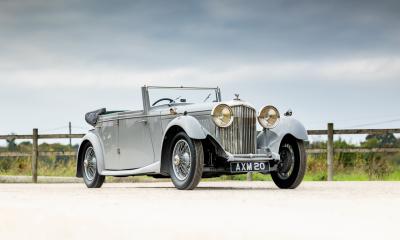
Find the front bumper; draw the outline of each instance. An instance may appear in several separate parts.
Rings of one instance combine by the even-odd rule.
[[[249,161],[260,162],[270,162],[268,161],[279,162],[280,160],[280,155],[276,153],[270,152],[266,152],[268,153],[249,154],[233,154],[227,153],[228,157],[227,161],[230,162],[245,162]]]

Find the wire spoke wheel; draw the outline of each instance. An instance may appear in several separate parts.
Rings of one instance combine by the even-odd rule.
[[[88,181],[93,181],[96,175],[97,171],[97,161],[93,147],[88,147],[85,153],[84,162],[83,161],[84,167],[84,172],[85,176]]]
[[[183,139],[182,139],[175,143],[172,155],[172,164],[174,173],[177,178],[181,181],[183,181],[187,179],[190,173],[191,165],[191,160],[192,154],[189,145],[187,141]]]
[[[192,190],[197,186],[201,179],[203,171],[204,159],[204,155],[202,143],[201,141],[196,139],[192,139],[184,132],[179,132],[172,138],[171,143],[169,147],[169,154],[168,160],[169,174],[174,185],[177,189],[184,190]]]
[[[281,179],[288,179],[291,175],[293,171],[295,162],[295,154],[293,148],[290,144],[284,144],[281,148],[280,150],[281,162],[278,167],[278,172],[277,172]]]
[[[104,175],[100,175],[98,170],[97,169],[98,159],[95,153],[95,148],[90,142],[86,141],[85,141],[81,147],[85,150],[82,150],[78,155],[78,161],[80,168],[80,176],[82,176],[85,184],[88,188],[100,188],[104,182],[105,181],[105,177]]]
[[[271,172],[271,176],[274,182],[279,188],[288,189],[293,189],[297,187],[302,181],[305,174],[306,168],[306,154],[304,145],[303,141],[287,137],[283,139],[279,150],[280,158],[276,171]]]

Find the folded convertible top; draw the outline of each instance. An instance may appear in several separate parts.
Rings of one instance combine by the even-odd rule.
[[[94,127],[95,126],[96,126],[99,116],[106,113],[106,108],[102,108],[91,112],[89,112],[85,114],[85,118],[86,122]]]

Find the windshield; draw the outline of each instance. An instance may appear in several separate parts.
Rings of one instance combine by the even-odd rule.
[[[173,103],[197,103],[212,102],[216,102],[219,100],[218,93],[219,92],[217,88],[177,88],[149,87],[148,89],[150,104],[150,106],[156,106],[168,104]]]

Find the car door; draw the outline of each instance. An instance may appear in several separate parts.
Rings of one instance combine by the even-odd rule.
[[[152,164],[154,161],[154,154],[152,141],[151,139],[148,121],[148,116],[137,116],[136,117],[134,113],[133,116],[120,117],[119,122],[119,152],[120,154],[118,164],[114,165],[119,169],[134,169],[143,167]]]
[[[103,145],[104,155],[104,159],[105,169],[112,169],[116,167],[113,165],[119,161],[118,146],[118,121],[117,117],[113,117],[115,118],[110,118],[102,122],[101,123],[98,131],[100,136],[102,145]]]

